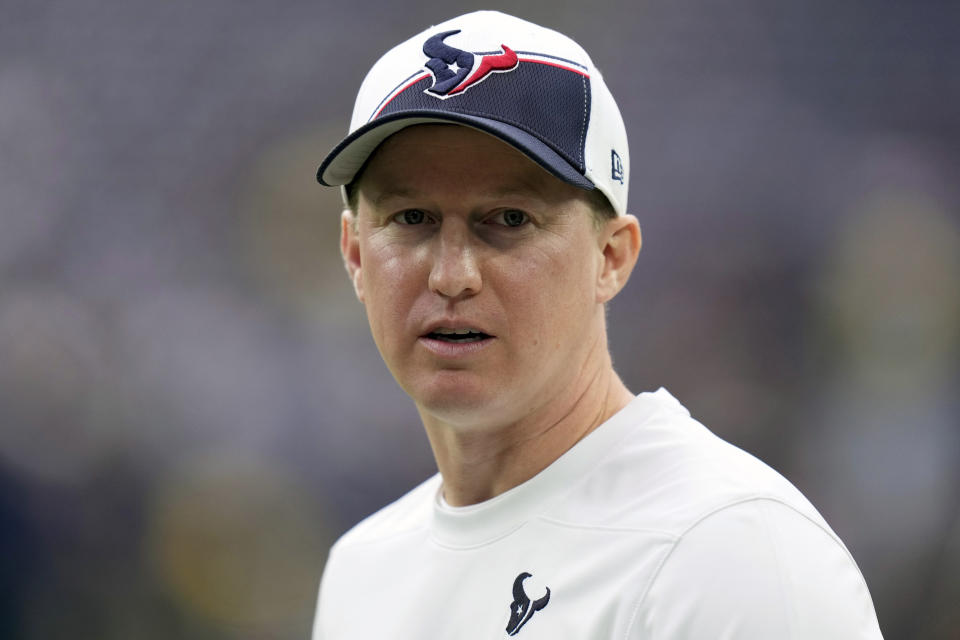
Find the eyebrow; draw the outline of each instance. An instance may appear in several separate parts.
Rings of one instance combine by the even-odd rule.
[[[530,180],[518,179],[515,183],[481,192],[479,196],[489,198],[500,198],[514,196],[527,198],[546,195],[544,189]],[[392,198],[408,198],[415,199],[427,196],[431,192],[425,192],[406,186],[398,185],[385,188],[371,199],[371,203],[376,207],[380,206],[383,202]]]
[[[414,198],[420,195],[420,192],[410,188],[401,186],[390,187],[383,190],[370,200],[375,207],[379,206],[386,200],[393,198]]]

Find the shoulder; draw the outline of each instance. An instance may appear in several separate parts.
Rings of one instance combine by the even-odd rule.
[[[880,638],[872,602],[861,573],[846,548],[812,504],[787,479],[759,459],[714,435],[663,389],[638,400],[638,406],[618,418],[635,422],[616,446],[549,511],[554,522],[594,528],[656,533],[669,543],[662,545],[653,572],[638,583],[630,633],[646,639],[725,637],[748,638]]]
[[[434,501],[441,482],[439,475],[435,474],[395,501],[362,520],[340,537],[331,549],[331,555],[343,549],[380,543],[390,539],[425,531],[429,526]]]
[[[824,524],[785,503],[767,498],[755,498],[722,508],[698,520],[679,536],[641,597],[633,614],[631,637],[675,639],[708,637],[722,627],[730,637],[745,638],[779,637],[801,639],[881,638],[876,616],[866,583],[848,550]]]
[[[722,509],[743,502],[760,499],[782,503],[829,532],[829,527],[809,501],[783,476],[755,457],[718,437],[690,416],[689,412],[665,390],[642,395],[614,419],[632,421],[624,436],[592,470],[583,477],[551,511],[550,517],[584,526],[656,530],[676,539],[702,519]]]
[[[335,612],[351,610],[356,607],[355,594],[370,586],[365,583],[372,576],[393,575],[396,562],[408,556],[411,549],[421,548],[428,531],[433,502],[440,484],[440,476],[434,475],[397,500],[364,519],[340,537],[331,548],[323,572],[313,633],[314,638],[326,637],[325,629]]]

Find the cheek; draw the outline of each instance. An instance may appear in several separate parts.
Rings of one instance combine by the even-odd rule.
[[[502,266],[498,271],[502,279],[498,288],[505,309],[512,309],[511,320],[512,333],[521,338],[520,348],[540,351],[541,356],[554,351],[567,349],[584,331],[595,310],[595,298],[592,285],[594,268],[584,260],[584,254],[569,250],[552,252],[539,252]]]
[[[404,329],[410,310],[423,287],[421,280],[425,281],[420,260],[409,252],[401,251],[390,245],[380,246],[372,242],[364,250],[362,256],[365,303],[370,323],[376,339],[380,342],[382,336]]]

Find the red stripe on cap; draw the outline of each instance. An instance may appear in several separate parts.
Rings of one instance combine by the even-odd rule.
[[[404,86],[395,92],[378,110],[370,119],[369,121],[375,120],[386,107],[390,102],[407,89],[426,77],[431,75],[429,71],[425,71],[416,77]]]
[[[377,111],[367,122],[374,121],[390,103],[395,98],[409,88],[423,79],[432,75],[429,71],[426,71],[415,77],[409,82],[394,93]],[[546,61],[538,58],[518,57],[518,62],[524,62],[540,64],[551,66],[573,72],[588,78],[590,77],[588,73],[580,69],[570,66],[554,62]],[[459,87],[450,93],[458,92],[461,88]],[[461,87],[469,83],[464,82]]]
[[[570,66],[544,60],[536,58],[519,57],[520,62],[525,62],[541,64],[552,66],[577,73],[585,77],[590,78],[589,74],[583,70]]]

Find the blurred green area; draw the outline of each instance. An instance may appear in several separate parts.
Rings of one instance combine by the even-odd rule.
[[[348,527],[434,471],[416,413],[381,363],[343,270],[337,248],[339,194],[314,182],[316,163],[344,131],[361,76],[382,51],[422,28],[473,7],[447,3],[203,2],[3,1],[0,27],[0,621],[2,638],[307,638],[326,549]],[[559,8],[548,2],[500,3],[502,9],[569,33],[590,51],[620,103],[631,136],[632,206],[644,229],[644,247],[636,273],[608,314],[615,365],[635,392],[667,385],[708,427],[771,463],[808,494],[852,550],[872,589],[885,637],[945,640],[960,636],[960,358],[960,78],[959,8],[955,2],[709,3],[664,1]]]

